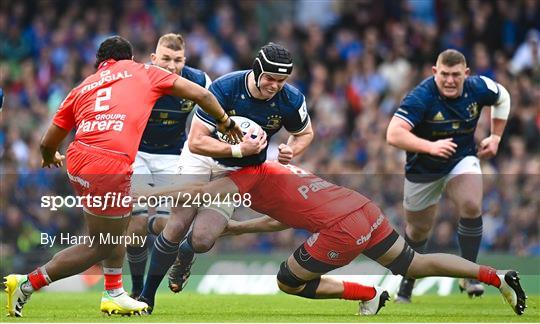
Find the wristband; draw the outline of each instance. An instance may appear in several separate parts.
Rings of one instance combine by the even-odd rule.
[[[218,122],[220,123],[224,123],[229,117],[225,111],[222,116],[219,119],[218,117]]]
[[[240,146],[240,144],[234,144],[236,145],[231,145],[231,147],[232,157],[237,158],[243,158]]]

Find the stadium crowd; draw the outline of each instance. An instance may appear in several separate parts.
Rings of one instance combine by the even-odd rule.
[[[168,32],[181,32],[186,40],[187,64],[204,70],[214,79],[234,69],[250,69],[256,49],[268,41],[280,42],[294,54],[294,71],[290,81],[306,95],[316,138],[309,148],[295,163],[372,197],[386,212],[396,226],[402,226],[403,169],[405,154],[385,143],[386,126],[402,97],[418,82],[429,75],[438,53],[445,48],[456,48],[466,55],[472,73],[488,76],[506,87],[512,96],[512,107],[507,128],[497,158],[483,162],[484,180],[484,216],[483,250],[525,255],[540,254],[540,40],[540,2],[534,0],[466,1],[436,0],[412,1],[310,1],[143,1],[23,1],[5,0],[0,3],[0,84],[6,97],[0,120],[1,191],[0,202],[0,274],[16,271],[52,252],[40,244],[40,233],[55,235],[62,232],[80,233],[82,220],[77,209],[65,209],[54,212],[40,207],[41,195],[71,194],[64,169],[40,169],[39,141],[53,114],[69,90],[93,72],[97,45],[108,36],[118,34],[130,40],[135,48],[135,61],[147,62],[159,36]],[[213,251],[270,251],[291,250],[305,238],[306,233],[291,230],[278,233],[240,236],[221,240]],[[443,199],[438,220],[429,245],[431,251],[451,251],[456,249],[456,221],[451,207]],[[484,138],[489,132],[489,111],[485,110],[477,131],[477,138]],[[277,145],[287,138],[285,132],[281,138],[270,143],[270,155],[277,155]]]

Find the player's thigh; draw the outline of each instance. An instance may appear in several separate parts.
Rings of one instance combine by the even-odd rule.
[[[393,274],[405,276],[409,271],[409,270],[416,258],[417,254],[409,246],[405,241],[404,238],[397,234],[398,233],[394,231],[382,241],[370,249],[365,251],[364,254],[388,269],[392,271]]]
[[[124,235],[130,221],[130,216],[122,217],[111,217],[94,215],[88,212],[84,212],[88,230],[88,234],[93,240],[92,246],[94,250],[99,251],[100,254],[107,256],[114,254],[113,249],[117,246],[110,240],[106,238],[115,239],[120,236]]]
[[[217,239],[226,227],[230,218],[229,213],[219,211],[214,208],[199,208],[199,209],[193,223],[192,235],[194,240],[200,239],[213,240]]]
[[[483,195],[483,182],[482,175],[478,158],[472,156],[468,156],[459,162],[453,169],[448,177],[446,188],[446,192],[449,198],[461,212],[465,212],[466,215],[469,211],[474,214],[480,212]]]
[[[412,182],[407,179],[404,180],[404,195],[403,206],[406,211],[416,212],[424,210],[431,206],[438,204],[444,190],[445,183],[445,179],[442,178],[431,182],[424,183]]]

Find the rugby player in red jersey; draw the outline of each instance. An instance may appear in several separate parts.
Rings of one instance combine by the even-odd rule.
[[[381,210],[368,198],[355,191],[335,185],[292,165],[285,165],[275,162],[266,162],[261,165],[246,167],[225,177],[207,184],[182,188],[173,186],[149,191],[153,194],[168,194],[179,191],[190,194],[181,196],[185,198],[203,194],[222,195],[240,193],[244,199],[249,199],[252,209],[268,216],[241,222],[229,221],[226,233],[235,234],[281,230],[288,227],[305,229],[313,233],[280,267],[277,277],[278,287],[286,293],[315,299],[336,298],[360,301],[360,314],[375,315],[390,296],[380,287],[365,286],[358,283],[338,280],[323,274],[348,264],[361,253],[376,261],[396,274],[416,278],[430,276],[444,276],[475,279],[498,288],[512,309],[519,315],[524,313],[526,296],[520,285],[517,271],[498,271],[491,267],[478,265],[460,257],[448,254],[419,254],[414,252],[400,235],[394,230]]]
[[[98,241],[103,236],[125,236],[132,207],[130,193],[131,167],[143,132],[155,101],[166,93],[192,100],[218,119],[220,128],[237,141],[241,138],[241,131],[227,115],[213,95],[206,89],[175,74],[157,67],[133,62],[132,45],[120,36],[113,36],[102,42],[96,55],[96,72],[71,91],[61,105],[41,142],[42,167],[63,166],[64,156],[58,152],[59,145],[72,129],[76,128],[75,139],[68,147],[66,165],[69,179],[78,195],[93,198],[81,200],[88,229],[89,244],[78,244],[59,252],[45,265],[26,275],[8,275],[5,279],[8,316],[22,316],[22,309],[32,293],[54,281],[80,273],[98,262],[102,262],[105,276],[105,288],[100,309],[106,313],[130,314],[144,312],[147,304],[131,299],[123,289],[121,270],[126,246]],[[118,201],[113,205],[111,199],[107,205],[106,198],[116,196]],[[101,198],[101,204],[97,203],[96,198]]]

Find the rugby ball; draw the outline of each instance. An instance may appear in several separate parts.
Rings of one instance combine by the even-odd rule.
[[[230,118],[239,126],[245,136],[251,128],[253,131],[251,136],[252,138],[256,138],[260,132],[264,131],[259,124],[248,118],[240,116],[231,116]],[[224,142],[228,142],[227,141],[224,137],[224,136],[221,132],[217,132],[217,135],[220,140]]]

